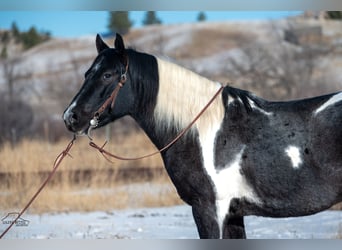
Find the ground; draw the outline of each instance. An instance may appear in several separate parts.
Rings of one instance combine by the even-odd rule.
[[[191,207],[184,205],[171,207],[116,210],[106,212],[72,213],[58,213],[54,214],[48,213],[39,215],[35,214],[24,214],[22,218],[29,221],[29,224],[25,226],[14,226],[4,238],[11,239],[45,239],[50,238],[65,239],[69,238],[78,239],[94,239],[98,238],[113,239],[195,239],[199,237],[191,214]],[[256,239],[318,239],[322,238],[327,239],[335,239],[341,237],[342,229],[342,212],[338,211],[326,211],[311,216],[294,218],[276,219],[248,216],[245,221],[246,225],[247,238]],[[0,227],[1,233],[6,226],[2,221]]]

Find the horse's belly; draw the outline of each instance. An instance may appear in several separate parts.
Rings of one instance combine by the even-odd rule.
[[[320,184],[316,186],[306,183],[301,189],[293,190],[292,189],[279,191],[276,197],[273,192],[271,197],[268,193],[259,194],[259,199],[263,201],[258,203],[253,203],[247,200],[243,200],[232,202],[230,210],[235,211],[241,215],[256,215],[270,217],[290,217],[310,215],[327,209],[339,201],[341,198],[336,190],[332,189],[329,184]]]

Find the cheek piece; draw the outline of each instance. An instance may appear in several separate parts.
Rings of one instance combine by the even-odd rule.
[[[110,96],[103,104],[94,114],[93,118],[90,120],[90,124],[89,128],[87,132],[87,135],[90,140],[92,140],[91,133],[92,130],[98,126],[99,122],[99,118],[100,116],[109,105],[110,105],[111,109],[113,109],[115,104],[115,101],[120,89],[122,88],[127,80],[128,60],[125,71],[125,72],[121,74],[120,80]]]

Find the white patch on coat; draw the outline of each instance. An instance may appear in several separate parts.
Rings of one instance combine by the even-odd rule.
[[[247,99],[252,109],[256,110],[267,116],[269,116],[273,115],[273,112],[268,112],[256,105],[256,104],[252,99],[248,98]],[[228,98],[228,107],[234,103],[236,101],[240,102],[242,104],[243,102],[240,97],[235,98],[229,95]]]
[[[235,98],[230,95],[228,95],[228,101],[227,105],[229,106],[235,102],[237,100]]]
[[[252,202],[259,203],[259,199],[255,194],[253,190],[248,184],[240,172],[240,167],[242,156],[246,146],[242,146],[241,150],[234,157],[233,161],[226,165],[224,169],[220,170],[217,170],[214,165],[214,145],[216,133],[220,127],[219,124],[206,133],[200,134],[200,140],[202,148],[203,162],[206,172],[210,177],[214,186],[215,194],[216,196],[217,218],[220,230],[220,235],[222,238],[224,220],[229,211],[230,202],[234,198],[245,198]]]
[[[99,58],[101,59],[93,66],[92,71],[96,72],[101,66],[102,63],[104,59],[103,58]]]
[[[249,98],[247,98],[250,105],[252,109],[258,110],[258,111],[267,116],[269,116],[273,115],[273,112],[268,112],[256,105],[254,101]]]
[[[302,164],[301,154],[300,153],[300,149],[298,147],[290,145],[285,150],[285,151],[287,155],[291,160],[293,168],[297,169],[298,167],[299,169],[300,164]]]
[[[157,58],[159,77],[159,88],[156,107],[154,111],[154,118],[159,128],[163,129],[167,129],[171,126],[179,130],[187,126],[211,99],[221,86],[221,84],[207,79],[197,74],[175,64]],[[250,201],[260,202],[240,172],[240,162],[245,146],[242,146],[241,150],[224,169],[217,171],[214,165],[214,148],[216,135],[220,128],[225,114],[225,110],[222,101],[222,95],[220,94],[202,115],[192,128],[192,132],[197,130],[202,149],[203,163],[205,170],[212,180],[214,187],[216,199],[217,212],[217,218],[222,236],[224,219],[228,212],[231,199],[243,197]]]
[[[316,115],[320,112],[324,110],[330,106],[338,102],[342,101],[342,92],[339,93],[333,96],[327,101],[317,109],[315,110],[314,115]]]

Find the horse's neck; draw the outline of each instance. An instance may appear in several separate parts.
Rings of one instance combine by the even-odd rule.
[[[214,95],[221,86],[219,83],[211,81],[186,69],[172,63],[158,59],[159,87],[155,109],[148,120],[149,125],[145,124],[145,130],[155,144],[159,147],[166,143],[183,129],[190,124]],[[221,95],[219,95],[209,108],[196,123],[192,128],[188,135],[194,134],[195,131],[200,132],[204,132],[211,128],[213,125],[221,122],[224,114],[224,109],[222,104]]]

